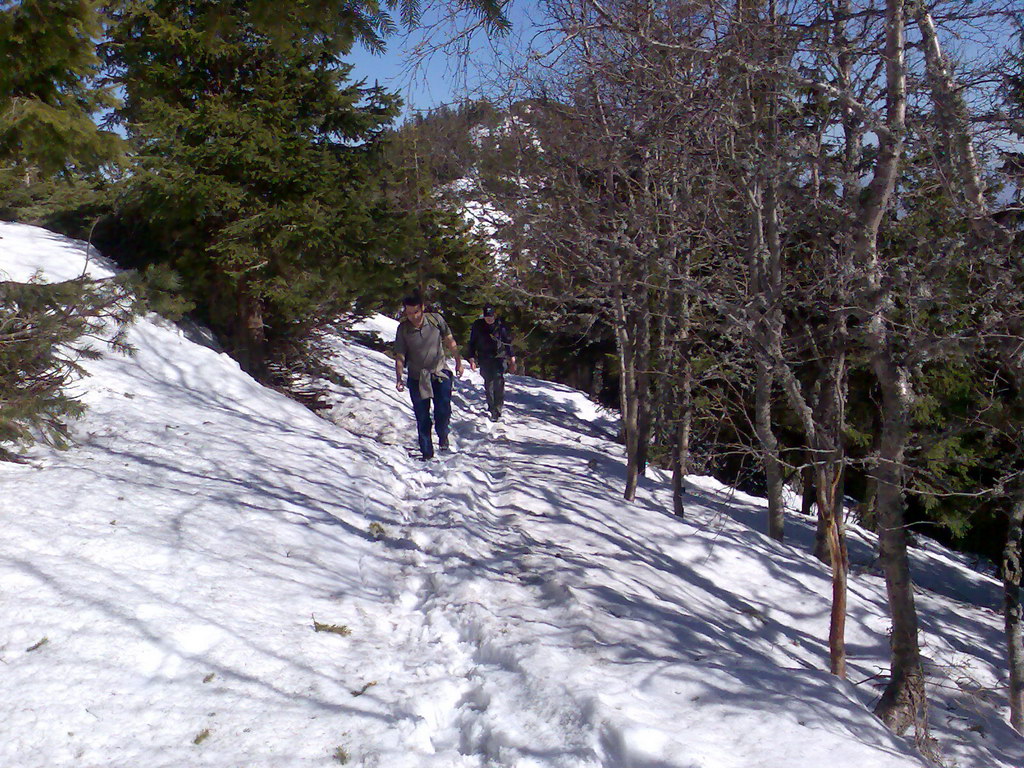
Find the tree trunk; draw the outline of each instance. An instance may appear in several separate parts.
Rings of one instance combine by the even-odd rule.
[[[877,481],[875,477],[870,476],[866,478],[864,497],[858,505],[858,523],[863,527],[873,532],[877,532]]]
[[[966,108],[946,63],[932,16],[921,0],[913,0],[912,12],[922,38],[921,42],[925,57],[926,69],[939,126],[948,154],[947,160],[964,185],[964,196],[972,223],[988,231],[988,213],[980,167],[969,132]]]
[[[819,488],[818,473],[816,468],[812,463],[803,469],[804,481],[804,489],[803,512],[808,515],[814,514],[814,547],[811,552],[815,557],[826,565],[831,567],[831,557],[828,553],[828,530],[830,522],[830,516],[826,508],[817,500],[821,492]]]
[[[816,528],[813,555],[824,564],[831,566],[832,562],[830,553],[829,534],[831,514],[818,503],[817,508],[818,512],[816,520]],[[812,493],[814,493],[816,502],[818,497],[817,479],[812,487]]]
[[[1018,490],[1011,509],[1006,542],[1003,555],[1002,574],[1004,589],[1004,617],[1009,676],[1010,725],[1024,735],[1024,607],[1021,602],[1022,552],[1022,540],[1024,536],[1024,490]]]
[[[747,192],[750,208],[748,242],[748,260],[754,294],[751,298],[754,355],[756,368],[754,394],[755,406],[755,431],[758,441],[765,478],[768,507],[768,534],[773,540],[784,541],[783,479],[778,440],[774,431],[772,412],[772,396],[776,378],[769,350],[781,345],[779,339],[781,333],[776,302],[779,284],[781,280],[774,187],[771,182],[766,182],[763,196],[761,182],[752,181]],[[768,246],[773,234],[775,248]]]
[[[653,424],[651,393],[651,315],[648,303],[644,302],[640,308],[636,311],[633,324],[635,345],[634,363],[636,382],[636,456],[635,460],[636,476],[633,481],[633,490],[629,498],[633,498],[638,479],[646,474]]]
[[[258,380],[265,380],[267,372],[267,361],[266,340],[262,309],[262,304],[259,298],[253,295],[246,284],[242,283],[236,287],[236,311],[233,326],[233,346],[235,357],[242,369]]]
[[[842,473],[841,467],[832,462],[819,465],[817,473],[817,497],[819,510],[828,510],[824,516],[828,555],[832,572],[832,596],[829,637],[830,671],[842,679],[846,677],[845,621],[846,617],[848,557],[842,529],[840,488]]]
[[[862,197],[853,244],[854,256],[864,275],[865,288],[860,301],[866,319],[864,325],[865,342],[871,354],[872,367],[882,393],[881,432],[876,473],[880,560],[886,581],[892,623],[890,680],[874,712],[895,732],[902,733],[913,724],[918,748],[930,752],[927,724],[927,703],[917,635],[917,622],[904,525],[902,469],[912,395],[909,371],[899,363],[888,323],[891,302],[885,291],[886,280],[877,247],[879,228],[889,206],[903,152],[907,108],[904,25],[905,0],[886,0],[885,45],[884,55],[886,107],[884,128],[877,129],[878,152],[873,175]]]
[[[842,525],[841,490],[845,455],[841,438],[845,415],[845,354],[848,341],[845,322],[839,318],[831,336],[833,345],[828,354],[827,365],[819,368],[816,400],[813,409],[804,396],[801,386],[792,369],[782,361],[781,351],[776,349],[781,383],[791,406],[802,421],[809,445],[808,452],[813,461],[821,550],[820,559],[826,560],[832,569],[832,601],[829,632],[830,668],[835,675],[846,677],[845,627],[847,592],[847,552]]]
[[[801,489],[802,493],[801,514],[805,516],[811,516],[814,512],[815,496],[814,473],[813,466],[807,465],[801,468]]]
[[[875,710],[876,714],[894,731],[901,734],[913,725],[919,747],[927,748],[927,702],[918,639],[918,624],[910,569],[905,526],[902,471],[912,395],[908,372],[895,365],[885,356],[876,355],[873,365],[882,393],[882,420],[878,464],[875,471],[877,483],[877,515],[879,542],[879,560],[885,577],[892,624],[890,680]]]
[[[777,180],[772,176],[765,181],[764,208],[764,229],[767,261],[763,263],[763,291],[766,303],[763,325],[766,334],[772,337],[782,339],[782,321],[780,317],[780,302],[782,290],[782,252],[780,239],[777,186]],[[783,490],[783,469],[778,441],[775,434],[772,416],[772,394],[775,382],[774,367],[768,367],[765,373],[764,392],[760,395],[766,399],[759,407],[758,422],[768,441],[765,468],[769,515],[768,523],[769,535],[774,540],[783,541],[785,521]],[[772,144],[777,143],[778,124],[773,114],[769,124],[769,134]],[[761,368],[765,357],[761,355],[758,364],[758,378],[761,378]]]
[[[755,427],[761,448],[767,490],[768,510],[768,533],[771,538],[781,542],[784,538],[783,478],[781,463],[779,459],[779,445],[774,433],[771,413],[773,376],[770,368],[763,357],[759,357],[756,363],[757,370],[755,388]]]
[[[967,208],[968,219],[973,231],[981,238],[1005,248],[1012,242],[1014,234],[991,216],[986,198],[982,164],[978,158],[970,131],[968,108],[943,53],[932,15],[922,0],[914,0],[912,11],[922,39],[921,46],[924,51],[926,70],[944,149],[947,175],[958,177],[962,188],[962,197]]]
[[[639,420],[635,349],[629,331],[629,317],[623,294],[624,289],[621,284],[615,287],[615,332],[621,367],[620,392],[621,410],[621,420],[627,460],[624,498],[630,502],[634,499],[639,477],[638,454]]]
[[[679,402],[680,416],[676,430],[676,438],[673,449],[672,483],[673,509],[676,516],[683,517],[685,512],[684,499],[685,490],[684,479],[689,470],[690,438],[691,434],[693,413],[692,392],[692,367],[689,359],[683,359],[682,364],[683,370],[680,385]]]
[[[672,461],[672,487],[673,511],[676,516],[682,518],[685,513],[685,478],[690,470],[690,442],[694,415],[693,388],[694,371],[692,359],[691,316],[691,299],[685,291],[672,291],[671,282],[669,300],[673,316],[678,320],[678,327],[675,332],[672,354],[679,371],[678,379],[673,387],[675,402],[678,413],[673,444]],[[680,256],[677,251],[672,255],[679,255],[674,265],[683,280],[689,280],[691,276],[690,248],[685,248]]]

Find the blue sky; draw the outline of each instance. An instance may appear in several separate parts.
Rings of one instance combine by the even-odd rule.
[[[353,73],[354,78],[365,78],[371,85],[375,80],[387,88],[398,92],[405,100],[406,111],[414,109],[424,110],[462,99],[468,86],[476,85],[474,64],[459,57],[447,57],[441,53],[436,54],[413,77],[407,65],[407,54],[422,38],[421,28],[395,35],[387,40],[387,51],[376,55],[357,43],[345,60],[355,66]],[[506,45],[528,31],[536,28],[537,0],[515,0],[506,4],[506,12],[513,26],[512,36],[503,39],[499,45]],[[472,47],[485,59],[494,53],[488,51],[486,36],[478,31],[472,39]],[[439,10],[427,7],[424,12],[423,25],[438,24]],[[461,14],[462,23],[470,18]],[[444,36],[437,33],[435,41]]]
[[[404,65],[405,46],[401,39],[388,40],[388,50],[382,54],[374,54],[358,44],[344,60],[354,65],[353,79],[364,79],[371,85],[376,82],[388,89],[400,93],[405,103],[405,109],[428,109],[454,99],[458,88],[455,78],[446,72],[446,63],[437,56],[430,64],[425,74],[412,78]]]

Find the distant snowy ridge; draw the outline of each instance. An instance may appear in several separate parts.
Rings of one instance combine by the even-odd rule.
[[[340,335],[332,340],[335,363],[352,386],[332,389],[331,422],[253,381],[227,356],[193,343],[171,323],[150,316],[129,332],[138,355],[92,361],[82,387],[91,410],[75,428],[77,446],[66,453],[40,449],[29,466],[0,465],[0,673],[4,681],[0,766],[13,768],[374,766],[385,768],[888,768],[926,765],[910,744],[888,732],[870,712],[888,663],[885,587],[874,571],[871,535],[853,529],[848,633],[850,682],[827,674],[828,570],[807,553],[814,526],[793,514],[785,546],[762,535],[764,503],[706,478],[691,478],[686,521],[672,517],[668,486],[657,472],[643,482],[636,503],[621,502],[623,467],[613,417],[571,388],[509,376],[506,424],[487,423],[479,377],[470,373],[455,386],[454,454],[425,468],[407,454],[416,437],[406,393],[395,391],[393,361]],[[947,765],[963,768],[1018,768],[1024,764],[1022,740],[1005,725],[1000,687],[1005,681],[997,582],[933,544],[914,552],[923,645],[932,672],[932,724]],[[0,269],[19,280],[35,272],[74,275],[84,261],[83,244],[22,225],[0,224]],[[372,318],[365,328],[393,335],[393,320]]]

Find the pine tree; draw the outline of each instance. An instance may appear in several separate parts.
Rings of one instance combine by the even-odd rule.
[[[125,89],[126,104],[118,113],[138,154],[138,165],[125,190],[125,215],[144,229],[152,253],[160,255],[184,277],[189,295],[248,372],[266,377],[271,351],[285,349],[358,297],[381,269],[380,201],[375,195],[379,138],[397,111],[397,98],[348,80],[350,67],[338,60],[339,40],[293,20],[271,34],[264,29],[257,4],[233,3],[223,25],[217,21],[226,4],[201,0],[159,2],[124,2],[112,17],[107,58]]]
[[[24,0],[0,4],[0,217],[39,223],[81,238],[104,209],[105,167],[119,159],[123,142],[115,133],[99,128],[94,119],[115,103],[110,90],[98,84],[99,64],[94,41],[101,32],[96,0]]]
[[[385,198],[391,215],[388,228],[390,276],[395,288],[390,294],[391,306],[398,295],[417,290],[433,305],[444,313],[456,336],[464,336],[473,320],[479,315],[481,305],[492,299],[495,271],[493,257],[483,235],[468,222],[464,213],[464,200],[444,195],[445,186],[474,172],[465,162],[453,161],[449,140],[466,140],[465,133],[444,137],[433,131],[435,120],[412,120],[393,134],[386,148]]]
[[[113,103],[108,93],[94,83],[98,68],[94,39],[100,33],[96,2],[92,0],[18,0],[0,3],[0,191],[0,211],[13,203],[42,203],[37,194],[42,187],[55,197],[81,188],[67,182],[81,171],[94,171],[118,155],[120,141],[113,133],[100,129],[92,119],[96,112]],[[81,414],[83,405],[66,391],[67,384],[84,373],[78,361],[100,354],[86,339],[114,320],[122,332],[133,311],[125,289],[126,279],[96,281],[84,278],[58,283],[0,281],[0,459],[16,458],[16,447],[41,439],[61,446],[67,441],[67,421]],[[124,350],[123,336],[116,332],[110,344]]]
[[[98,128],[92,116],[113,104],[110,92],[96,84],[99,65],[94,42],[101,32],[96,0],[15,0],[0,4],[0,164],[8,178],[16,172],[29,181],[35,176],[66,172],[69,166],[95,167],[117,156],[119,141],[115,134]]]
[[[67,386],[85,373],[80,361],[99,357],[99,352],[89,340],[93,336],[112,334],[108,343],[118,351],[130,351],[124,339],[124,332],[135,311],[135,305],[128,292],[126,280],[120,278],[101,281],[81,278],[49,285],[35,280],[27,282],[0,281],[0,460],[17,459],[16,448],[40,440],[61,447],[66,447],[68,436],[67,422],[81,415],[85,408],[78,399],[68,394]]]

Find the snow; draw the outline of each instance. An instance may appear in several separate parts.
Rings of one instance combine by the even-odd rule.
[[[130,330],[135,357],[109,356],[87,364],[92,375],[79,384],[90,411],[75,427],[76,445],[65,453],[36,448],[25,465],[0,464],[0,669],[4,683],[0,764],[11,768],[350,765],[395,768],[901,768],[926,764],[908,741],[889,733],[871,713],[887,666],[887,612],[870,533],[850,528],[849,682],[828,674],[829,573],[809,552],[813,526],[792,512],[785,545],[764,536],[765,503],[707,478],[689,477],[686,520],[672,517],[668,479],[653,471],[631,504],[621,500],[624,470],[614,417],[568,387],[509,376],[505,422],[487,422],[479,376],[471,372],[455,387],[454,454],[425,467],[408,455],[416,437],[406,393],[395,391],[392,361],[344,336],[334,338],[335,363],[352,386],[336,388],[329,420],[254,382],[227,356],[193,342],[176,326],[151,315]],[[931,544],[914,551],[924,652],[930,673],[933,730],[947,766],[1009,768],[1024,766],[1024,745],[1005,723],[1005,672],[998,583],[960,557]],[[83,270],[85,245],[31,227],[0,223],[0,270],[19,280],[40,269],[53,280]],[[391,339],[395,322],[378,316],[361,327]],[[111,266],[93,256],[90,269],[105,275]]]

